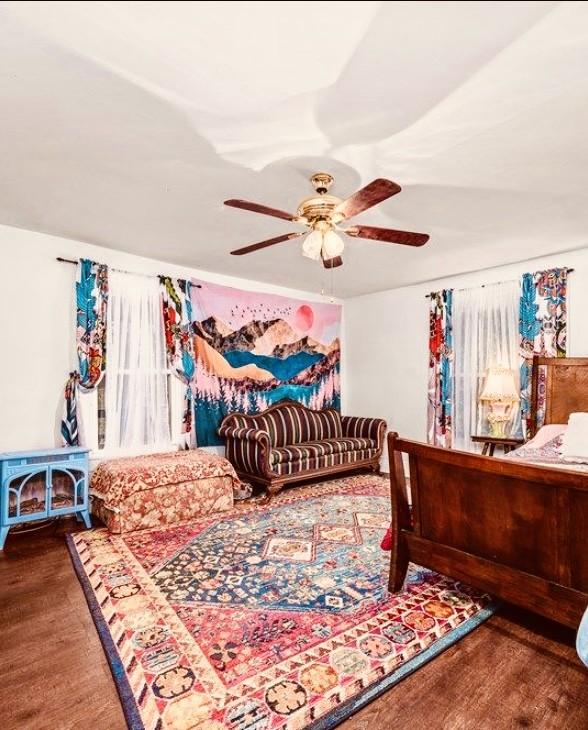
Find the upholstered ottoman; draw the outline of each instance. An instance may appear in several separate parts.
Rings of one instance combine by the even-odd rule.
[[[168,526],[217,512],[230,509],[233,505],[233,489],[240,483],[232,466],[224,457],[198,449],[186,451],[180,451],[117,459],[103,462],[97,467],[92,476],[90,486],[93,513],[105,523],[111,532],[122,533],[160,526]]]

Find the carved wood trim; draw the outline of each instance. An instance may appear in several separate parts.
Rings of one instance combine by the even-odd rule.
[[[326,408],[315,410],[309,408],[298,401],[289,398],[285,398],[269,406],[260,413],[248,414],[241,411],[235,411],[228,414],[224,417],[219,426],[219,430],[222,428],[226,421],[235,416],[240,416],[254,419],[258,417],[262,417],[276,410],[278,410],[286,406],[290,407],[294,407],[315,413],[334,413],[342,417],[340,412],[333,408]]]
[[[331,466],[318,469],[304,471],[286,475],[275,475],[271,478],[236,470],[237,474],[242,480],[259,484],[274,492],[278,491],[284,486],[290,483],[303,481],[332,474],[362,470],[369,467],[375,471],[379,471],[379,456],[365,460]]]
[[[542,367],[545,372],[545,384],[546,392],[544,424],[567,423],[570,413],[578,411],[588,411],[588,358],[581,357],[565,358],[549,358],[534,356],[532,366],[531,409],[532,437],[537,432],[539,379]]]

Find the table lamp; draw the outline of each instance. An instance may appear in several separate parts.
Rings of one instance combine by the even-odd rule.
[[[497,438],[506,438],[506,425],[511,419],[513,405],[519,401],[519,394],[513,370],[500,366],[488,367],[484,386],[479,398],[481,403],[488,402],[489,406],[488,420],[490,427],[491,436]]]

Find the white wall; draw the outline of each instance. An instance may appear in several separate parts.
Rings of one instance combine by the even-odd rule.
[[[76,267],[56,261],[57,256],[74,259],[85,257],[130,271],[151,274],[164,274],[186,278],[196,277],[227,285],[319,301],[324,299],[321,295],[187,268],[165,263],[165,243],[161,247],[160,260],[148,259],[98,246],[6,226],[0,226],[0,450],[5,451],[52,447],[56,445],[56,426],[61,416],[63,388],[69,371],[76,367],[74,293]]]
[[[429,301],[424,295],[442,288],[458,288],[514,279],[525,273],[557,266],[575,268],[569,279],[568,304],[568,353],[572,356],[588,356],[588,249],[582,249],[534,260],[363,296],[345,300],[345,330],[344,371],[348,374],[345,384],[347,412],[354,415],[383,417],[387,420],[389,429],[398,431],[402,437],[426,441],[427,374],[428,370],[428,323]]]
[[[56,425],[61,415],[62,391],[68,372],[75,367],[74,293],[75,267],[57,262],[56,256],[74,259],[88,257],[130,271],[186,277],[198,277],[228,285],[321,301],[320,294],[285,288],[164,263],[165,251],[161,252],[161,260],[143,258],[98,246],[0,225],[0,451],[50,447],[56,444]],[[553,266],[567,266],[576,269],[570,276],[568,341],[570,355],[588,355],[588,248],[535,260],[344,300],[342,381],[343,413],[385,417],[390,427],[408,438],[426,440],[426,397],[428,354],[428,303],[424,294],[447,286],[456,288],[517,278],[522,273]]]

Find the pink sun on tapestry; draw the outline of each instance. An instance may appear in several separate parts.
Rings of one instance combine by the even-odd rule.
[[[302,331],[306,332],[311,328],[314,321],[314,313],[312,308],[308,305],[303,305],[298,308],[295,314],[295,323],[298,328]]]

